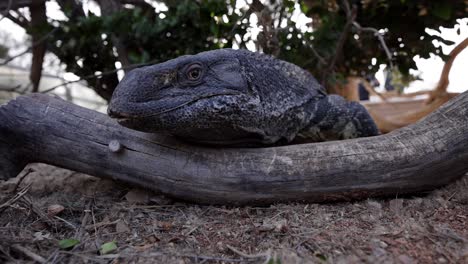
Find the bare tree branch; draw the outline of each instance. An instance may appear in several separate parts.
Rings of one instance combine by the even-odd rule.
[[[457,45],[455,47],[449,54],[449,58],[444,65],[438,84],[430,94],[429,98],[427,100],[426,104],[428,104],[434,101],[439,97],[441,97],[445,94],[447,94],[447,88],[449,84],[449,74],[455,59],[467,46],[468,48],[468,38],[464,38],[466,39],[464,40]]]
[[[154,60],[144,63],[136,64],[132,64],[124,67],[118,68],[100,73],[101,74],[94,74],[85,76],[73,81],[67,81],[55,86],[49,88],[43,91],[40,92],[42,93],[48,93],[56,89],[69,84],[81,82],[81,81],[90,79],[97,78],[108,75],[113,74],[121,70],[128,71],[129,71],[135,68],[149,65],[158,62],[158,60]]]
[[[16,92],[21,93],[17,90],[19,90],[20,87],[21,89],[21,85],[17,85],[12,87],[0,85],[0,91],[9,92]]]
[[[313,45],[309,45],[309,47],[313,53],[317,58],[322,65],[325,65],[327,63],[325,59],[320,55]]]
[[[70,10],[71,10],[70,16],[73,18],[85,17],[85,14],[81,2],[78,2],[74,0],[57,0],[57,2],[63,11]]]
[[[17,11],[15,10],[9,10],[14,12],[19,16],[17,17],[14,16],[10,13],[6,14],[6,16],[4,16],[10,20],[25,29],[30,26],[29,22],[30,23],[26,18]]]
[[[0,9],[7,9],[8,5],[12,9],[16,9],[30,6],[34,0],[18,0],[12,1],[12,3],[10,6],[9,4],[9,0],[4,0],[0,1]],[[48,0],[39,0],[40,2],[44,2],[44,3]]]
[[[1,21],[8,15],[10,10],[11,10],[13,0],[12,2],[12,0],[8,0],[8,3],[6,8],[3,12],[3,14],[1,14],[0,21]]]
[[[153,7],[150,4],[143,0],[120,0],[120,3],[123,4],[131,4],[135,6],[137,6],[143,9],[144,10],[151,9],[152,11]]]
[[[322,77],[322,86],[326,87],[327,80],[330,75],[334,73],[336,64],[342,56],[344,46],[347,38],[351,29],[356,16],[356,8],[355,6],[351,9],[347,0],[342,0],[342,5],[346,14],[346,18],[347,20],[336,46],[334,55],[331,59],[329,66],[326,71],[323,72]]]
[[[44,57],[46,52],[46,41],[40,41],[42,38],[39,32],[32,32],[32,37],[33,43],[39,43],[33,46],[32,51],[32,60],[30,74],[30,79],[33,86],[32,92],[36,92],[38,91],[42,73]],[[31,20],[31,24],[35,27],[39,27],[43,25],[47,25],[46,7],[44,2],[40,0],[33,0],[33,4],[30,6]]]
[[[24,55],[32,51],[32,50],[35,46],[40,45],[45,41],[53,34],[58,30],[58,28],[54,28],[35,42],[32,45],[22,52],[18,53],[18,54],[8,58],[2,62],[0,62],[0,66],[6,65],[7,64],[15,59]]]
[[[250,17],[250,15],[251,15],[253,11],[252,8],[249,8],[237,21],[234,25],[232,29],[231,30],[229,35],[231,36],[233,35],[235,31],[238,27],[241,21],[245,19],[246,18]]]
[[[392,56],[390,50],[389,50],[383,37],[383,34],[378,31],[377,29],[370,27],[363,27],[358,23],[355,20],[353,23],[354,28],[355,26],[358,31],[365,31],[369,32],[374,33],[374,36],[376,36],[380,42],[386,54],[387,58],[388,59],[390,68],[394,68]]]

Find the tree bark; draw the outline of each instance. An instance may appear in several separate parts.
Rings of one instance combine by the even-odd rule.
[[[444,185],[464,175],[468,170],[468,91],[453,99],[434,113],[417,123],[385,135],[350,140],[265,148],[212,148],[185,144],[168,136],[143,133],[124,128],[103,114],[76,106],[60,99],[38,94],[22,96],[0,108],[0,179],[14,178],[26,164],[32,162],[42,162],[101,177],[107,177],[161,192],[173,197],[194,202],[214,204],[262,204],[291,201],[306,201],[319,202],[358,199],[377,196],[427,191]]]
[[[38,92],[40,82],[42,75],[44,57],[46,53],[47,41],[41,41],[43,37],[42,33],[39,31],[33,31],[31,35],[32,35],[32,61],[30,75],[30,80],[33,86],[32,92]],[[42,0],[33,0],[30,7],[31,19],[31,26],[36,28],[33,30],[36,30],[42,26],[47,26],[46,5]]]

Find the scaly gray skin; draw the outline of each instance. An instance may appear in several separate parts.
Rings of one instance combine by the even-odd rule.
[[[311,74],[297,66],[263,54],[243,50],[221,49],[184,56],[162,63],[133,70],[124,77],[114,92],[108,110],[110,116],[117,119],[121,125],[146,132],[166,132],[192,142],[208,144],[246,146],[288,143],[294,140],[312,142],[378,135],[378,129],[364,107],[357,103],[345,101],[341,96],[327,95]]]

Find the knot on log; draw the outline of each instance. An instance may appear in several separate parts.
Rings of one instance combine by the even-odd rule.
[[[120,152],[123,148],[121,143],[117,140],[111,140],[108,145],[110,151],[114,153],[116,153]]]

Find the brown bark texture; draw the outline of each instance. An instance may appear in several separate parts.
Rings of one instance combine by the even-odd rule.
[[[32,61],[30,75],[30,80],[33,87],[32,92],[38,92],[40,82],[42,75],[44,57],[46,53],[47,46],[47,42],[42,40],[43,36],[42,36],[41,32],[32,32],[32,40],[33,44],[32,49]],[[30,7],[31,19],[31,26],[40,28],[39,27],[47,25],[46,6],[44,1],[38,0],[33,0]]]

